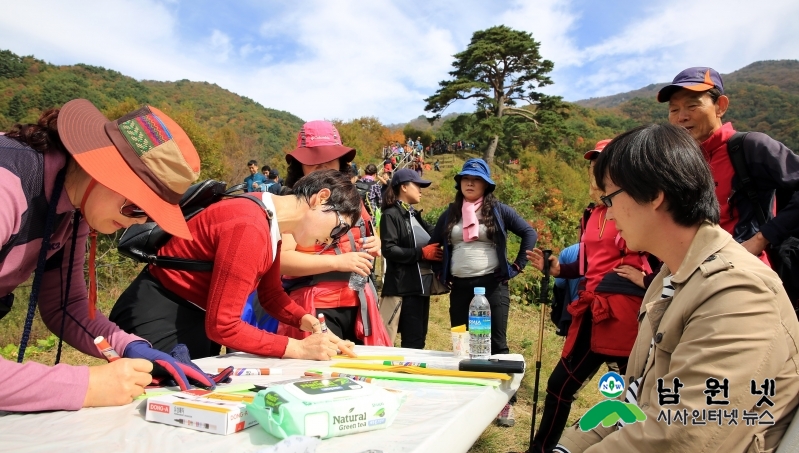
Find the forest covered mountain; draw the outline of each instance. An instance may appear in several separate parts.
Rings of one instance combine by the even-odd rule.
[[[758,61],[731,73],[722,75],[725,86],[725,92],[731,100],[729,109],[724,119],[732,122],[737,130],[764,132],[784,143],[794,151],[799,150],[799,60],[775,60],[773,61]],[[577,101],[576,104],[583,107],[601,110],[606,109],[642,123],[667,121],[666,107],[655,100],[656,93],[668,82],[647,85],[640,89],[614,95]]]
[[[5,130],[16,122],[34,122],[42,110],[61,105],[72,98],[88,98],[110,117],[118,116],[144,103],[155,105],[182,119],[196,137],[192,137],[204,150],[209,176],[237,179],[244,173],[243,162],[253,157],[263,163],[283,165],[283,153],[292,148],[299,128],[304,121],[288,112],[268,108],[248,98],[231,92],[215,84],[184,80],[171,82],[139,81],[111,69],[81,64],[60,66],[47,63],[32,56],[20,56],[4,49],[0,53],[0,130]],[[559,159],[572,165],[599,139],[610,137],[641,124],[666,121],[666,106],[656,102],[655,95],[665,82],[625,93],[565,104],[564,114],[538,125],[516,119],[508,120],[497,154],[499,159],[518,158],[524,155],[553,153]],[[769,134],[795,150],[799,148],[799,60],[758,61],[724,76],[726,93],[732,98],[727,117],[740,130],[758,130]],[[481,145],[477,128],[469,115],[448,114],[431,125],[422,115],[406,124],[384,125],[365,111],[363,117],[346,121],[336,121],[346,142],[359,149],[358,164],[379,159],[379,149],[389,141],[402,140],[403,131],[416,135],[423,132],[431,139],[440,138],[446,141],[467,140]]]
[[[281,154],[294,139],[304,120],[288,112],[267,108],[248,98],[231,92],[215,84],[182,80],[173,82],[139,81],[110,69],[82,64],[63,66],[53,65],[32,56],[19,56],[7,50],[0,50],[0,130],[6,130],[15,123],[35,122],[41,112],[46,109],[59,106],[72,99],[85,98],[91,101],[109,117],[116,117],[143,104],[150,104],[181,117],[192,117],[198,126],[195,132],[216,143],[209,143],[218,158],[258,159],[265,162]],[[229,163],[221,162],[217,166],[224,168]]]

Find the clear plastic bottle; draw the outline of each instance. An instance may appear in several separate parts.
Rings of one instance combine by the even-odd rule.
[[[352,272],[349,280],[348,287],[353,290],[358,291],[363,290],[370,276],[363,276],[355,272]]]
[[[481,287],[474,287],[474,295],[469,307],[468,328],[469,332],[470,354],[470,359],[479,359],[488,360],[491,354],[491,312],[490,305],[485,296],[485,288]]]
[[[359,291],[363,290],[370,277],[369,275],[363,276],[355,272],[351,272],[350,278],[348,284],[349,288],[355,291]],[[354,250],[359,252],[363,251],[361,244],[357,244]]]

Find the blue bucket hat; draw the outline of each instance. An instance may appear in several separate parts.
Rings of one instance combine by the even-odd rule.
[[[484,180],[488,185],[485,192],[490,192],[494,190],[496,186],[495,182],[490,178],[490,169],[487,163],[483,159],[473,158],[466,161],[463,166],[461,172],[456,175],[455,179],[458,185],[460,184],[461,177],[465,175],[476,176]]]

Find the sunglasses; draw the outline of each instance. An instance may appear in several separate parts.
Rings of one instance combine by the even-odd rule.
[[[128,200],[126,199],[119,211],[123,216],[130,218],[144,218],[148,217],[147,213],[135,204],[128,204]]]
[[[620,189],[610,194],[602,196],[600,196],[600,199],[605,206],[608,207],[612,207],[612,198],[624,191],[623,189]]]
[[[332,242],[335,242],[347,233],[351,227],[344,219],[339,212],[334,206],[329,209],[336,213],[338,217],[339,224],[332,229],[330,235]]]

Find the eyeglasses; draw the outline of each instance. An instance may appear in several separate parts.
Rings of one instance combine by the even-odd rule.
[[[612,207],[612,198],[624,191],[624,189],[620,189],[610,194],[602,196],[600,196],[600,199],[605,206],[608,207]]]
[[[332,242],[335,242],[347,233],[351,227],[344,219],[336,208],[333,207],[329,209],[334,211],[338,217],[339,224],[332,229],[330,235]]]
[[[119,211],[123,216],[130,218],[144,218],[148,217],[147,213],[135,204],[128,204],[128,200],[126,199]]]

